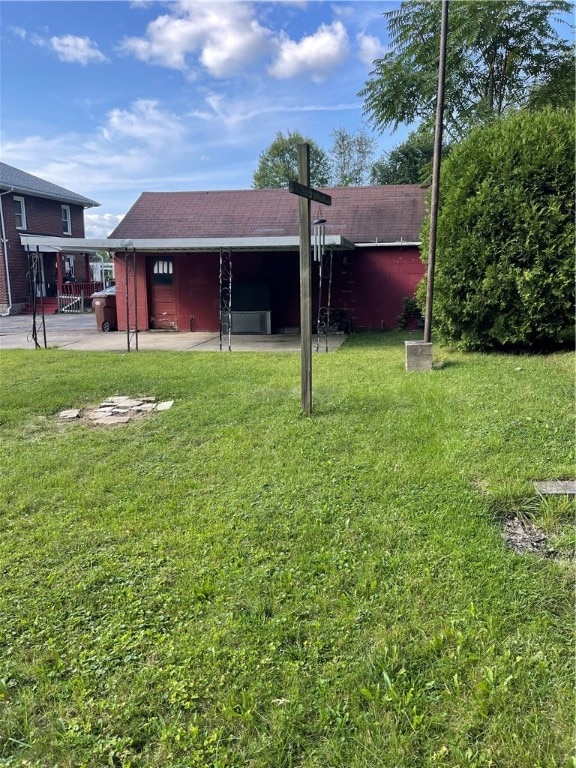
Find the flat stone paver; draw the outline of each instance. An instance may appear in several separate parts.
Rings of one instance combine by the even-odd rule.
[[[126,424],[131,420],[129,415],[121,416],[123,415],[109,415],[105,416],[101,416],[93,422],[97,425],[104,425],[108,426],[118,424]]]
[[[61,421],[84,420],[94,426],[107,426],[121,424],[126,424],[133,419],[141,418],[155,410],[167,410],[172,407],[175,401],[165,401],[157,404],[155,396],[148,396],[137,398],[125,395],[119,396],[115,395],[104,400],[98,405],[88,407],[82,410],[78,409],[68,409],[60,412],[58,416]]]
[[[80,413],[80,409],[67,409],[59,412],[59,418],[65,420],[70,420],[79,418]]]
[[[536,490],[542,495],[561,495],[576,496],[576,481],[572,480],[551,480],[549,481],[542,481],[534,482],[533,484]]]

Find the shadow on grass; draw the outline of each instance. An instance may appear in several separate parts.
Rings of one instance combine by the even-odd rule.
[[[412,333],[404,331],[367,331],[365,332],[354,332],[349,335],[342,350],[359,348],[376,350],[383,349],[389,350],[392,348],[404,349],[404,341],[422,341],[422,333]]]
[[[422,333],[418,332],[396,331],[373,331],[371,332],[355,332],[349,335],[345,344],[340,348],[339,353],[361,349],[365,351],[395,351],[404,356],[406,341],[423,341]],[[461,365],[463,360],[449,360],[443,359],[442,355],[458,355],[457,350],[442,346],[434,341],[434,356],[439,356],[433,367],[437,369]]]

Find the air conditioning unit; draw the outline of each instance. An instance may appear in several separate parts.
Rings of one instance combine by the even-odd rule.
[[[271,334],[271,311],[232,311],[232,333],[241,334]]]

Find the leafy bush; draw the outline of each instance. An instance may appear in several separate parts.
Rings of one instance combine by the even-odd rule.
[[[403,300],[403,306],[401,314],[397,317],[397,327],[400,329],[407,329],[410,324],[414,323],[419,326],[423,323],[423,319],[416,297],[405,297]]]
[[[517,112],[489,127],[477,129],[451,152],[442,169],[433,315],[434,329],[443,340],[467,349],[527,349],[544,350],[568,344],[573,336],[574,299],[573,264],[575,248],[574,207],[574,117],[569,111]],[[423,233],[423,253],[427,255],[429,226],[426,221]]]

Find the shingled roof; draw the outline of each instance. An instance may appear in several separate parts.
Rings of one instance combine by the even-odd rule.
[[[298,198],[284,189],[257,189],[233,191],[174,192],[144,192],[109,237],[114,238],[140,239],[297,236],[299,231]],[[321,216],[326,219],[326,234],[342,236],[354,243],[419,242],[421,225],[424,215],[426,189],[415,185],[368,187],[339,187],[321,190],[332,196],[332,205],[328,207],[311,202],[312,219]]]
[[[0,189],[13,191],[22,194],[26,194],[60,201],[66,203],[80,205],[85,208],[99,206],[99,203],[76,193],[4,163],[0,163]]]

